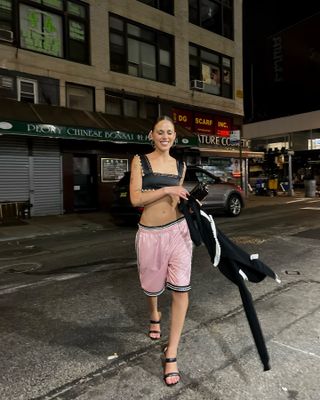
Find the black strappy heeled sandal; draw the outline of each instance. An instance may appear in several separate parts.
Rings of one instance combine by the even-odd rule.
[[[177,384],[181,381],[181,376],[179,372],[177,371],[173,372],[172,372],[165,374],[164,374],[163,378],[166,385],[169,386],[173,386]],[[177,358],[176,357],[172,358],[166,358],[166,352],[167,348],[166,348],[163,350],[164,356],[165,357],[163,361],[164,365],[163,366],[165,371],[165,364],[168,363],[172,363],[177,362]],[[165,380],[169,377],[173,377],[174,376],[178,376],[179,378],[180,379],[176,382],[173,383],[169,383]]]
[[[149,330],[148,335],[151,340],[159,340],[161,337],[161,330]],[[161,322],[161,314],[159,311],[160,319],[158,321],[152,320],[148,321],[151,323],[149,324],[160,324]],[[152,333],[159,334],[159,337],[151,337],[150,334]]]

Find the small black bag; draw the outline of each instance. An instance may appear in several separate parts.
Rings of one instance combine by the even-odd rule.
[[[208,186],[204,183],[203,182],[199,182],[190,192],[190,196],[200,201],[201,201],[208,195],[209,189],[208,191]]]

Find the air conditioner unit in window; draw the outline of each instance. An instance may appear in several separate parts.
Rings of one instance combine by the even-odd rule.
[[[14,35],[13,37],[13,32],[9,30],[1,29],[0,30],[0,41],[3,41],[12,43],[13,41]]]
[[[190,88],[196,90],[203,90],[204,86],[204,82],[200,80],[192,80],[190,83]]]

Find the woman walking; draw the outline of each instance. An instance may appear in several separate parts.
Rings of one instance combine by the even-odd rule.
[[[170,155],[170,150],[175,143],[176,135],[173,122],[167,115],[158,118],[149,134],[149,138],[153,143],[154,151],[145,155],[135,156],[131,164],[130,198],[133,206],[144,207],[136,238],[136,246],[139,275],[141,286],[148,299],[150,318],[149,338],[153,340],[160,339],[161,335],[160,323],[162,318],[158,306],[158,296],[167,288],[172,291],[170,329],[168,343],[164,351],[165,358],[164,371],[164,381],[169,387],[176,384],[181,380],[177,364],[177,352],[188,306],[188,292],[190,288],[190,282],[192,251],[192,243],[186,221],[178,209],[180,199],[188,199],[188,191],[182,186],[186,168],[185,164],[178,161]]]

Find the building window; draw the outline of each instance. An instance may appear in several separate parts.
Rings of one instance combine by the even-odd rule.
[[[132,97],[124,96],[112,93],[106,93],[106,113],[110,115],[116,115],[130,117],[135,117],[135,118],[139,117],[139,99]]]
[[[27,79],[23,78],[17,78],[17,89],[18,101],[32,103],[36,104],[37,102],[38,104],[38,86],[37,81]]]
[[[147,101],[145,105],[146,114],[146,118],[149,119],[156,120],[159,114],[159,104],[155,102],[149,101]]]
[[[174,84],[174,69],[173,36],[125,20],[115,15],[110,15],[109,21],[110,31],[110,66],[111,70],[117,72],[170,84]]]
[[[89,63],[89,6],[77,0],[30,0],[26,1],[18,0],[0,0],[0,29],[9,29],[18,32],[19,36],[19,47],[48,55],[62,58],[81,63]],[[20,11],[13,14],[12,10]]]
[[[139,107],[138,101],[133,99],[123,99],[123,112],[124,116],[133,117],[138,117],[138,113]]]
[[[204,92],[224,97],[231,98],[233,97],[232,84],[232,59],[218,53],[190,44],[189,49],[190,80],[192,82],[197,81],[201,81],[201,88]]]
[[[15,90],[15,78],[12,76],[8,76],[0,74],[0,97],[3,97],[15,99],[17,98]]]
[[[320,150],[320,138],[315,138],[317,139],[308,139],[308,150]]]
[[[67,107],[75,109],[83,110],[88,111],[94,111],[94,88],[86,86],[79,85],[67,83],[66,86],[66,103]]]
[[[173,14],[174,10],[174,1],[172,0],[137,0],[152,7],[153,7],[170,14]]]
[[[0,3],[0,30],[8,31],[12,31],[12,1],[10,0],[1,0]],[[3,40],[1,39],[2,35],[1,34],[0,40]]]
[[[118,96],[109,94],[107,94],[106,97],[106,113],[110,115],[116,115],[121,116],[123,112],[122,109],[122,98]]]
[[[210,31],[231,39],[233,39],[233,31],[234,33],[233,24],[233,0],[189,0],[189,22],[190,22]]]

